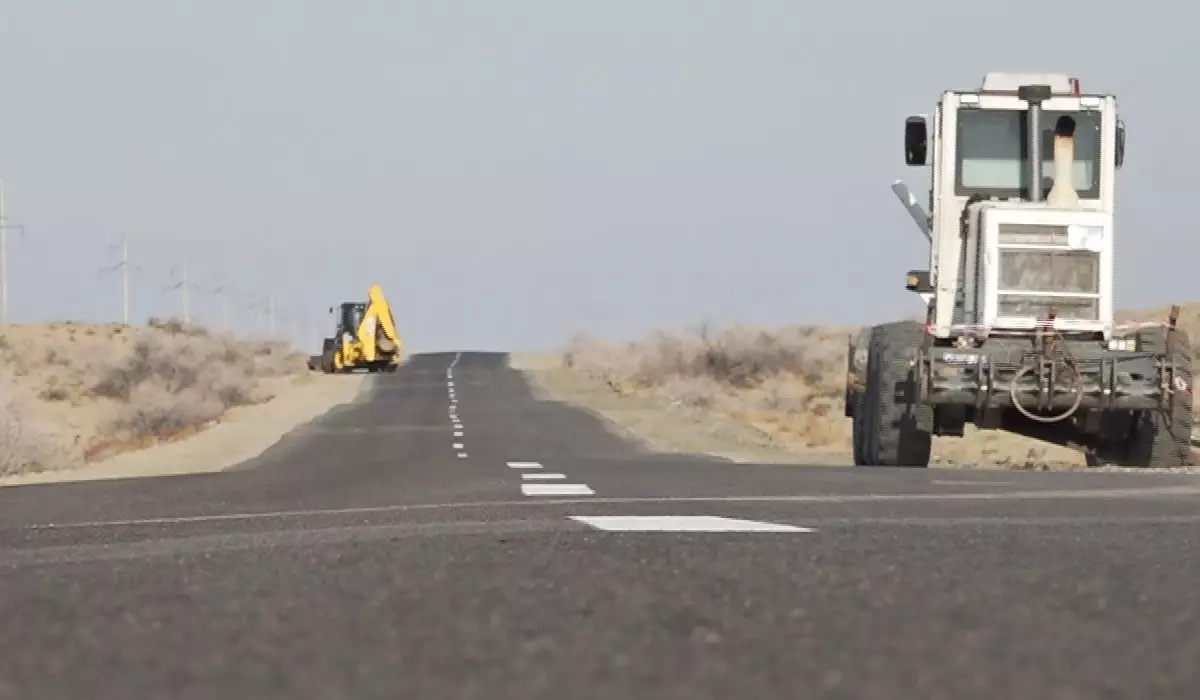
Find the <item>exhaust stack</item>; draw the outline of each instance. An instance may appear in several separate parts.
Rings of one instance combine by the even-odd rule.
[[[1074,145],[1075,121],[1069,116],[1064,115],[1058,119],[1055,126],[1053,146],[1054,182],[1046,200],[1048,205],[1057,208],[1074,208],[1078,206],[1079,200],[1078,195],[1072,183],[1074,167]]]

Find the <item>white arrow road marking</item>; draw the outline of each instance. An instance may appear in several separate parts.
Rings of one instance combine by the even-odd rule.
[[[569,516],[574,520],[604,531],[617,532],[777,532],[810,533],[815,529],[790,525],[713,516]]]
[[[528,496],[547,495],[551,496],[568,495],[593,495],[594,491],[584,484],[522,484],[521,489],[523,494]]]

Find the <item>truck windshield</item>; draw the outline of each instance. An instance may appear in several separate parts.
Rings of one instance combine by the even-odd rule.
[[[978,194],[1002,197],[1027,197],[1029,185],[1027,114],[1023,111],[1009,110],[984,110],[963,108],[958,110],[957,144],[958,152],[956,194],[961,195]],[[1100,113],[1044,111],[1041,116],[1044,190],[1048,189],[1054,177],[1053,150],[1054,126],[1060,116],[1069,115],[1076,121],[1073,185],[1081,199],[1099,198]]]

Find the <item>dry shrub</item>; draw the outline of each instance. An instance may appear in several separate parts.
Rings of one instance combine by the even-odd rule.
[[[121,406],[106,432],[121,438],[167,437],[196,428],[217,419],[229,408],[260,402],[258,379],[289,374],[304,370],[303,356],[287,352],[283,343],[240,341],[172,320],[162,321],[152,319],[150,325],[139,334],[126,352],[103,367],[89,389],[93,395],[119,400]]]
[[[692,408],[713,410],[753,423],[784,439],[797,440],[810,447],[831,445],[845,439],[844,417],[835,405],[843,392],[847,330],[804,325],[770,329],[738,325],[715,330],[705,325],[686,332],[656,332],[644,341],[621,344],[599,340],[582,334],[574,336],[562,354],[563,365],[599,379],[619,393],[648,392]]]
[[[61,435],[57,432],[52,424],[39,419],[32,407],[36,399],[17,384],[8,367],[0,367],[0,476],[6,476],[65,468],[73,462],[74,456]]]

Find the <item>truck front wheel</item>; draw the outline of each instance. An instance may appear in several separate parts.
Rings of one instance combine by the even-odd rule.
[[[910,359],[911,352],[920,346],[924,331],[922,324],[907,321],[879,325],[871,329],[866,375],[866,387],[855,410],[854,425],[855,464],[863,466],[896,466],[927,467],[931,459],[932,437],[932,407],[918,402],[916,374]]]

